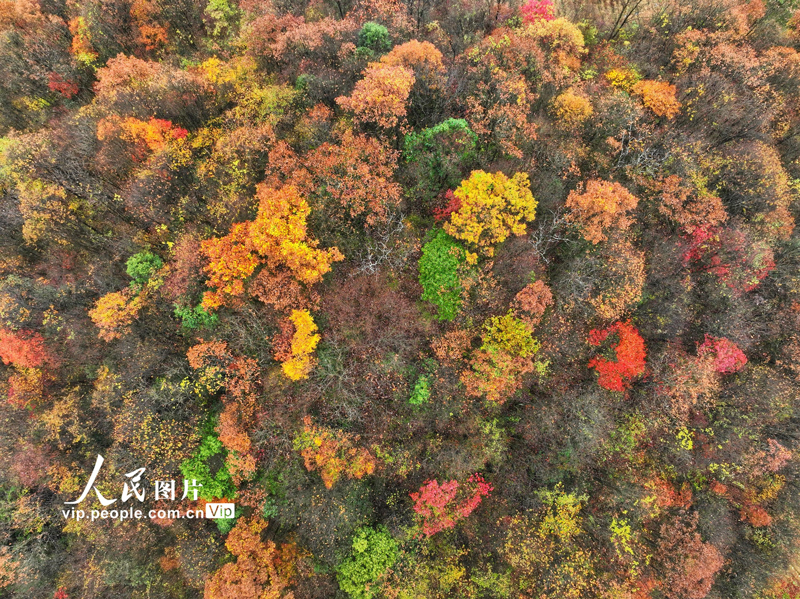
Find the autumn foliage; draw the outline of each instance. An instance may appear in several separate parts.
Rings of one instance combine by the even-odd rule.
[[[295,546],[291,544],[283,544],[279,546],[270,540],[262,541],[262,534],[268,523],[257,515],[247,518],[241,518],[226,539],[226,547],[236,561],[224,565],[211,576],[205,585],[204,599],[261,599],[268,597],[289,599],[292,595],[287,588],[291,582],[299,555]]]
[[[513,304],[520,317],[528,326],[532,328],[540,322],[547,308],[553,304],[553,296],[550,288],[541,279],[529,284],[516,294]]]
[[[633,85],[632,92],[636,95],[640,96],[644,105],[656,115],[670,119],[677,115],[681,108],[681,104],[676,98],[676,87],[668,82],[647,80],[643,80]]]
[[[633,223],[627,213],[636,208],[639,200],[617,182],[610,182],[593,179],[587,182],[583,192],[572,191],[567,198],[566,204],[570,212],[567,218],[579,227],[582,235],[587,241],[596,244],[607,239],[610,232],[625,230]]]
[[[43,337],[39,333],[24,330],[14,331],[0,328],[0,360],[7,364],[22,368],[38,368],[45,364],[49,359],[45,346]]]
[[[404,124],[411,90],[418,78],[430,85],[437,85],[439,76],[444,69],[441,52],[430,43],[412,40],[394,48],[377,62],[370,63],[364,71],[364,78],[359,81],[350,96],[342,96],[336,99],[337,103],[344,108],[353,112],[357,122],[374,123],[383,128],[391,128]]]
[[[713,356],[715,370],[720,374],[731,374],[737,372],[742,369],[747,362],[747,358],[735,343],[725,338],[716,338],[706,334],[704,341],[698,348],[697,355],[702,357],[708,354]]]
[[[294,439],[294,447],[303,457],[306,469],[310,471],[318,471],[326,488],[330,489],[342,477],[361,479],[365,475],[371,474],[375,471],[376,462],[369,450],[357,446],[358,438],[348,434],[325,427],[314,425],[310,417],[304,417],[304,430]]]
[[[320,336],[316,334],[317,328],[308,310],[294,310],[289,318],[293,329],[289,343],[288,351],[277,356],[282,362],[282,368],[285,375],[291,380],[299,380],[307,377],[314,364],[313,352],[319,342]]]
[[[790,566],[798,564],[800,496],[796,493],[800,405],[800,14],[796,0],[666,0],[655,2],[354,0],[0,0],[0,596],[17,598],[300,599],[777,599],[800,594]],[[236,507],[221,518],[190,518],[223,501]]]
[[[529,1],[520,8],[520,12],[525,23],[530,23],[539,20],[552,20],[555,18],[554,13],[554,7],[551,0],[527,0]]]
[[[320,280],[324,274],[330,271],[332,262],[343,259],[342,255],[335,247],[325,250],[318,249],[316,241],[308,237],[307,218],[311,209],[293,185],[276,190],[261,185],[258,190],[259,210],[255,220],[234,224],[227,236],[202,241],[201,250],[209,262],[205,269],[209,276],[208,285],[215,289],[204,294],[203,305],[208,308],[216,308],[224,304],[229,298],[244,295],[244,282],[260,264],[266,263],[269,268],[287,268],[298,281],[307,284],[312,284]]]
[[[598,373],[598,383],[601,387],[613,391],[621,392],[628,388],[632,379],[642,374],[645,368],[645,347],[644,342],[637,329],[628,322],[618,322],[602,330],[594,329],[589,333],[589,343],[594,346],[599,346],[611,337],[610,343],[608,347],[613,356],[609,359],[601,355],[591,359],[588,365]]]
[[[483,396],[490,401],[502,403],[521,388],[524,375],[533,372],[535,368],[533,357],[539,350],[540,344],[533,336],[528,324],[510,312],[505,315],[488,319],[484,324],[481,347],[474,352],[470,364],[470,369],[463,372],[461,378],[469,396]]]
[[[524,173],[517,173],[511,178],[500,172],[492,174],[481,171],[473,171],[468,179],[464,181],[454,192],[453,196],[460,201],[460,207],[450,215],[450,220],[444,226],[444,230],[455,238],[464,241],[487,256],[493,255],[495,246],[504,241],[511,235],[523,235],[526,230],[526,223],[534,220],[537,203],[531,194],[528,176]]]
[[[384,63],[373,63],[366,69],[364,78],[358,84],[350,96],[337,98],[337,102],[344,108],[351,110],[355,113],[357,121],[364,122],[375,122],[379,127],[389,128],[397,126],[406,116],[408,98],[415,80],[414,74],[412,70],[400,65],[388,65]]]
[[[437,480],[431,480],[422,485],[418,492],[414,492],[409,495],[414,502],[414,511],[419,517],[422,533],[428,537],[447,529],[454,528],[457,522],[469,516],[480,504],[484,497],[488,496],[493,489],[492,485],[486,482],[480,474],[472,474],[463,485],[454,480],[439,484]]]
[[[88,313],[92,320],[100,330],[99,337],[106,341],[111,341],[122,337],[130,331],[130,326],[137,318],[141,305],[141,300],[127,289],[122,291],[109,293],[99,299]]]

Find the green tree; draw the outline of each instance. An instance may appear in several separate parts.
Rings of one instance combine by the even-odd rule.
[[[145,285],[153,274],[163,266],[163,262],[160,257],[148,251],[142,251],[130,257],[126,263],[126,272],[137,284],[141,286]]]
[[[227,452],[215,432],[216,419],[209,419],[203,428],[200,444],[190,458],[181,463],[180,468],[183,477],[190,481],[194,480],[201,486],[198,492],[198,497],[211,501],[224,498],[231,499],[236,496],[236,488],[225,463]],[[212,470],[212,464],[222,463],[216,470]]]
[[[386,27],[377,23],[371,22],[365,22],[358,34],[358,48],[365,48],[377,53],[388,52],[391,48],[391,41],[389,33]]]
[[[442,191],[457,187],[477,156],[476,148],[478,137],[469,127],[465,120],[450,118],[443,122],[419,132],[412,132],[405,136],[403,153],[408,169],[408,185],[413,187],[413,193],[427,203]]]
[[[462,301],[461,296],[463,289],[461,281],[463,274],[467,266],[467,258],[465,249],[452,237],[440,229],[433,239],[422,248],[422,256],[419,261],[419,281],[423,288],[422,299],[432,303],[437,307],[439,320],[453,320],[461,306]]]
[[[398,544],[384,527],[380,526],[376,528],[364,527],[357,530],[353,539],[351,554],[337,567],[337,578],[340,588],[347,593],[354,599],[369,599],[375,595],[378,590],[375,584],[394,563],[397,559],[399,551]]]

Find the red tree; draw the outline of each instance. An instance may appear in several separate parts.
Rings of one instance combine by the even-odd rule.
[[[721,374],[731,374],[737,372],[742,369],[747,362],[747,358],[735,343],[725,338],[717,338],[706,334],[704,342],[698,348],[698,356],[704,356],[707,354],[714,354],[714,363],[716,371]]]
[[[436,533],[455,526],[456,522],[469,516],[480,504],[484,496],[488,496],[493,489],[492,485],[486,482],[480,474],[474,474],[468,478],[466,485],[462,486],[455,480],[448,481],[440,485],[437,480],[431,480],[422,485],[419,491],[409,494],[415,503],[413,509],[420,517],[422,525],[422,532],[427,536],[431,536]]]
[[[40,334],[34,332],[21,330],[16,332],[0,328],[0,358],[5,364],[23,368],[37,368],[43,365],[47,360],[47,355],[44,345],[44,340]]]
[[[617,323],[603,330],[594,329],[590,332],[589,343],[594,346],[599,346],[612,334],[619,340],[610,347],[616,356],[614,361],[601,356],[591,359],[588,366],[595,369],[599,375],[598,382],[603,388],[614,391],[623,391],[630,386],[630,380],[644,372],[646,351],[644,341],[636,328],[627,321]]]

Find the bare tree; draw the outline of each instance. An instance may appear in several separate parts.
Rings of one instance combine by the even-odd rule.
[[[530,235],[530,242],[539,259],[545,264],[549,264],[550,260],[547,254],[560,243],[569,241],[566,232],[568,225],[564,207],[559,207],[558,209],[549,211],[551,215],[539,217],[538,221],[539,225]]]

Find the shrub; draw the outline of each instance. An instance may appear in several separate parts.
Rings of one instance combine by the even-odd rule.
[[[554,116],[568,128],[578,127],[584,123],[594,112],[591,102],[586,98],[570,90],[568,90],[553,99],[552,110]]]
[[[409,399],[409,403],[413,405],[421,405],[429,401],[430,395],[429,381],[427,376],[421,375],[417,380],[413,390]]]
[[[217,314],[208,312],[201,304],[193,308],[186,306],[175,305],[174,315],[182,320],[182,326],[187,329],[194,330],[200,328],[213,328],[218,322],[218,318]]]

